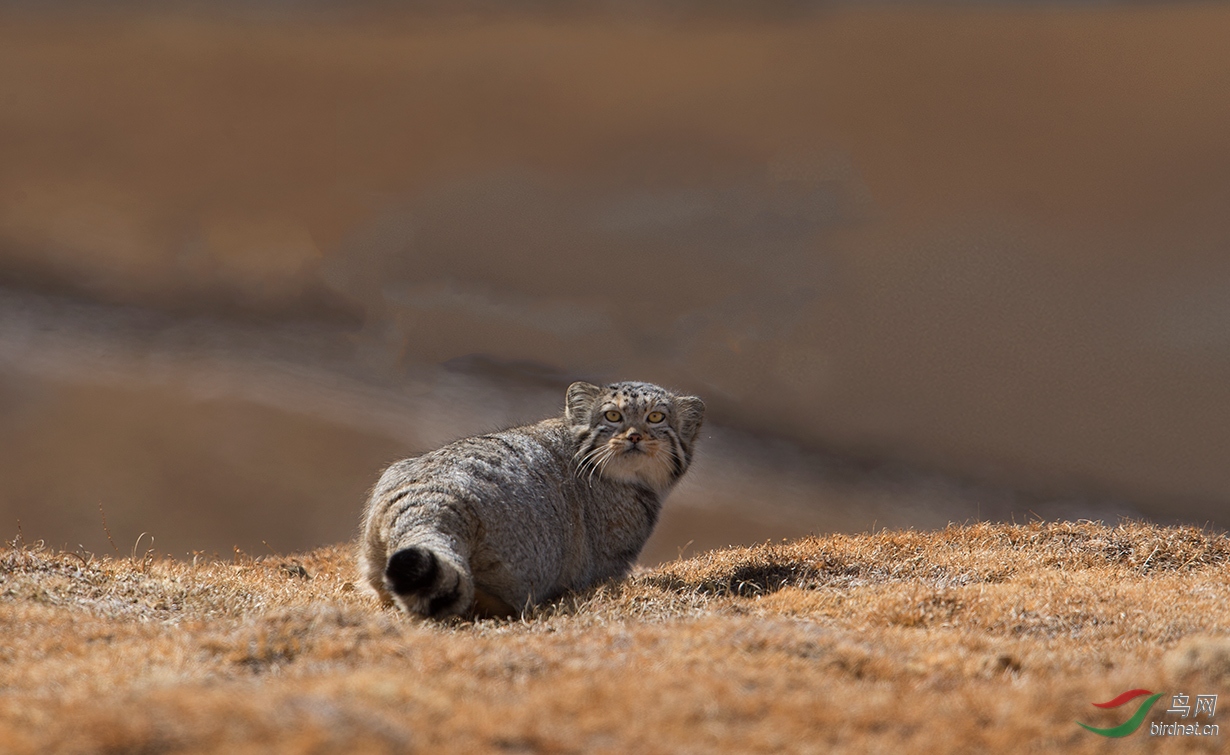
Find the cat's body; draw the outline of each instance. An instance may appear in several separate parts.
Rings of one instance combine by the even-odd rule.
[[[365,508],[360,560],[364,580],[386,602],[395,602],[410,613],[440,617],[473,613],[506,614],[628,572],[652,531],[665,494],[690,465],[693,443],[703,417],[703,403],[694,397],[676,396],[654,385],[622,382],[602,388],[578,382],[568,389],[565,416],[459,441],[419,457],[395,463],[381,476]]]

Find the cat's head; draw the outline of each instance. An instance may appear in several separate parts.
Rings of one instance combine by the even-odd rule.
[[[578,444],[575,467],[582,478],[594,475],[616,481],[640,485],[658,491],[665,491],[686,471],[692,460],[694,443],[703,421],[705,405],[698,397],[676,395],[656,385],[639,382],[623,382],[601,386],[578,381],[570,386],[566,395],[565,419]]]

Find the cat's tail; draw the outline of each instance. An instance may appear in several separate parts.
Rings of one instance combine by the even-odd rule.
[[[468,613],[473,604],[475,592],[473,579],[467,561],[446,550],[422,543],[399,548],[389,556],[383,572],[383,584],[396,602],[407,612],[438,619]]]
[[[359,560],[361,583],[387,606],[396,605],[410,614],[436,618],[467,614],[474,602],[475,588],[466,547],[460,538],[448,537],[430,522],[407,528],[382,526],[381,517],[371,515],[369,510],[360,544]]]
[[[387,605],[397,605],[408,613],[435,618],[443,618],[469,613],[475,600],[475,586],[470,564],[470,550],[475,528],[466,514],[465,502],[449,492],[415,484],[419,460],[407,459],[392,465],[384,472],[371,494],[364,513],[359,559],[362,581]]]

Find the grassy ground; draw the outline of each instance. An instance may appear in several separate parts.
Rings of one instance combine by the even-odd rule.
[[[2,752],[402,752],[406,751],[657,752],[1073,751],[1077,752],[1220,751],[1230,736],[1165,739],[1149,736],[1148,721],[1176,721],[1164,712],[1172,693],[1215,694],[1230,709],[1230,537],[1205,531],[1138,524],[1036,523],[823,537],[714,552],[671,563],[546,608],[521,621],[438,624],[408,620],[356,590],[349,546],[331,547],[296,556],[179,561],[150,558],[100,558],[13,544],[0,551],[0,746]],[[1136,706],[1101,711],[1092,705],[1139,686],[1165,694],[1142,729],[1124,739],[1106,739],[1081,730],[1076,720],[1103,727],[1122,723]]]

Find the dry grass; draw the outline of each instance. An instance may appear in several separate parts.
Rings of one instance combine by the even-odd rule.
[[[161,559],[99,558],[13,544],[0,553],[0,750],[7,752],[402,752],[415,750],[544,752],[965,751],[1129,752],[1159,749],[1217,750],[1222,738],[1159,740],[1142,731],[1122,741],[1099,738],[1077,727],[1076,719],[1103,726],[1122,722],[1125,710],[1099,711],[1090,705],[1137,686],[1165,692],[1227,693],[1230,681],[1230,537],[1201,530],[1140,524],[1036,523],[825,537],[714,552],[637,573],[632,579],[565,600],[519,622],[419,623],[380,608],[353,587],[349,547],[326,548],[298,556],[190,563]]]

